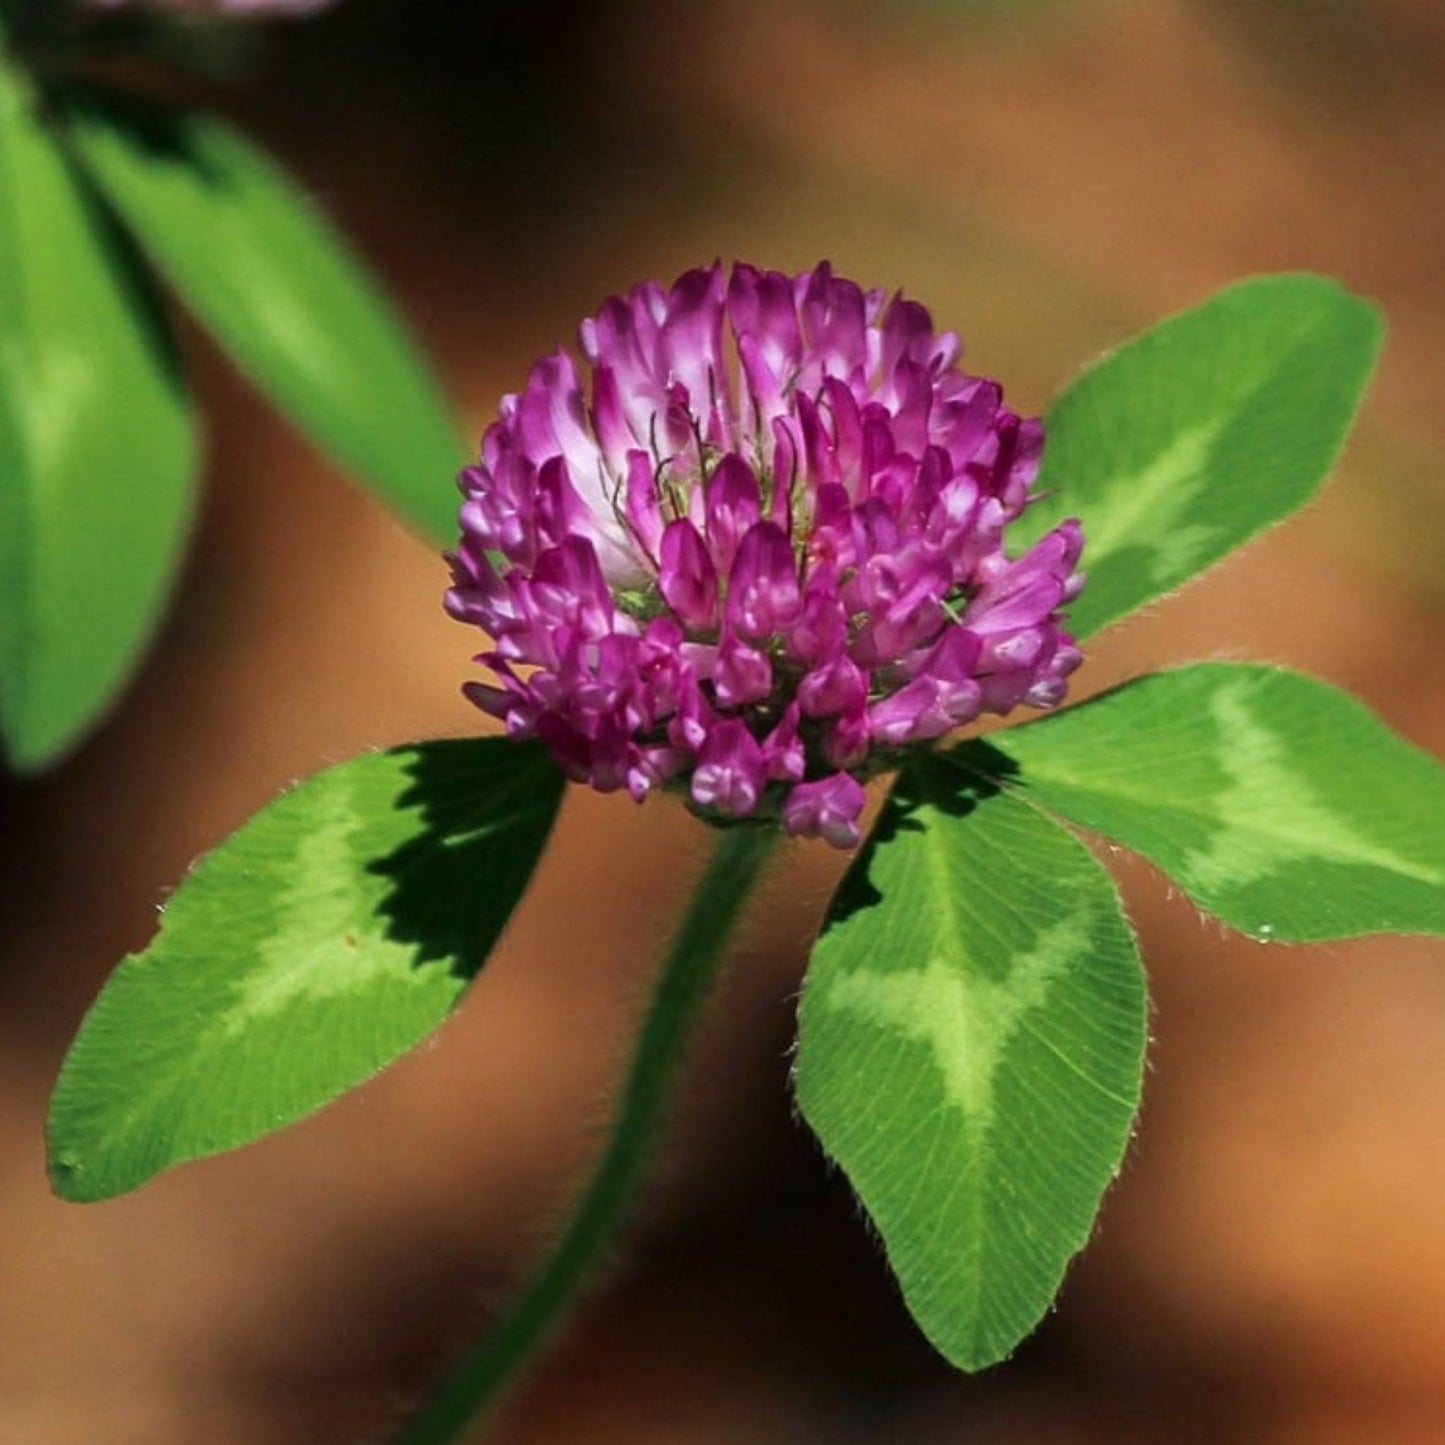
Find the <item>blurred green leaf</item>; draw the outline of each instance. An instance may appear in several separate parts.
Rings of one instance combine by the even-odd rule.
[[[1069,515],[1083,520],[1088,584],[1069,610],[1070,630],[1081,639],[1184,583],[1309,501],[1339,455],[1377,356],[1383,329],[1377,309],[1321,276],[1276,274],[1243,281],[1136,337],[1086,371],[1049,408],[1038,502],[1026,515],[1025,536],[1037,536]]]
[[[449,542],[455,538],[458,500],[453,478],[464,457],[457,427],[420,356],[380,289],[308,199],[265,154],[215,117],[140,107],[131,101],[88,99],[71,110],[68,127],[78,154],[161,271],[255,383],[317,443],[432,541]]]
[[[1003,1358],[1036,1324],[1054,1297],[1070,1257],[1086,1243],[1104,1189],[1119,1167],[1140,1091],[1146,1020],[1145,992],[1137,951],[1110,878],[1080,842],[1035,809],[934,759],[903,775],[863,852],[840,885],[809,966],[800,1007],[796,1082],[799,1107],[827,1153],[843,1168],[879,1233],[909,1309],[929,1339],[955,1366],[977,1370]]]
[[[973,770],[998,776],[1001,754],[1014,784],[1039,805],[1139,852],[1170,874],[1198,904],[1234,926],[1257,937],[1301,941],[1340,938],[1375,932],[1445,933],[1445,765],[1399,738],[1356,700],[1316,680],[1265,665],[1201,664],[1150,675],[1052,717],[963,746],[948,755]]]
[[[539,745],[491,738],[422,743],[358,758],[317,774],[271,803],[199,864],[163,911],[160,933],[148,949],[123,961],[90,1011],[65,1062],[52,1105],[49,1138],[53,1187],[64,1198],[88,1202],[128,1191],[173,1164],[235,1147],[283,1127],[368,1077],[430,1033],[452,1010],[498,938],[530,879],[560,801],[564,779]]]
[[[193,507],[194,442],[189,410],[157,298],[131,250],[88,196],[37,116],[24,81],[0,66],[0,731],[11,764],[26,771],[52,763],[95,723],[128,678],[155,630],[176,573]]]

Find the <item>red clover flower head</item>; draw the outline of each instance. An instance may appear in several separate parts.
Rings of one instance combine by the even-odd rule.
[[[1043,442],[1042,425],[1006,408],[998,384],[962,371],[958,337],[936,331],[924,306],[836,277],[826,262],[793,278],[742,264],[689,271],[670,288],[648,281],[609,301],[579,328],[588,380],[565,350],[537,362],[522,393],[507,396],[460,483],[465,497],[447,610],[495,640],[478,658],[495,680],[466,684],[467,695],[516,737],[538,736],[569,775],[605,791],[626,788],[636,800],[663,786],[683,792],[694,810],[711,819],[778,818],[789,833],[856,845],[866,779],[982,713],[1058,704],[1080,657],[1060,612],[1082,587],[1080,524],[1068,520],[1015,559],[1004,550],[1005,529],[1027,506]]]

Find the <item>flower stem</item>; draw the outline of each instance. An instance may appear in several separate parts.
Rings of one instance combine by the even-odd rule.
[[[718,848],[688,907],[663,965],[621,1095],[615,1125],[601,1160],[563,1234],[519,1298],[484,1339],[472,1349],[395,1440],[394,1445],[451,1445],[460,1440],[545,1340],[604,1253],[634,1197],[659,1128],[682,1049],[722,957],[732,929],[778,833],[766,826],[736,826],[722,833]]]

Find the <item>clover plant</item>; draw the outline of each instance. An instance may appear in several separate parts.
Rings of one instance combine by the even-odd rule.
[[[316,1109],[425,1037],[457,1006],[526,889],[569,781],[646,800],[672,795],[716,833],[715,853],[672,937],[596,1173],[534,1280],[396,1438],[404,1445],[458,1440],[543,1340],[616,1229],[639,1182],[687,1033],[755,882],[787,834],[852,852],[814,945],[801,992],[794,1084],[801,1118],[854,1186],[919,1329],[961,1370],[1003,1360],[1047,1311],[1120,1166],[1139,1102],[1147,1035],[1147,992],[1132,928],[1090,840],[1108,840],[1150,858],[1204,911],[1258,939],[1309,941],[1378,932],[1445,934],[1445,769],[1336,689],[1278,666],[1212,660],[1154,672],[1067,707],[1094,633],[1168,594],[1311,499],[1336,460],[1377,357],[1382,322],[1372,305],[1311,274],[1254,277],[1157,326],[1083,372],[1040,420],[1018,416],[917,302],[856,286],[823,264],[799,275],[717,264],[610,299],[580,329],[581,363],[565,350],[539,361],[465,468],[447,609],[483,643],[467,692],[492,722],[470,737],[413,743],[330,767],[277,799],[197,865],[165,907],[155,942],[121,964],[84,1022],[60,1076],[49,1125],[53,1187],[68,1200],[100,1200],[137,1187],[166,1167],[244,1144]],[[226,171],[239,142],[187,126],[197,167],[155,162],[111,116],[73,120],[72,140],[166,258],[165,218],[191,213],[207,155]],[[164,381],[133,376],[179,443],[187,432]],[[69,178],[68,162],[22,127],[39,173]],[[980,737],[981,717],[1029,715]]]

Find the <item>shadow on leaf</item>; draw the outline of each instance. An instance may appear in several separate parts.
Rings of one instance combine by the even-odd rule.
[[[892,791],[863,849],[844,877],[834,897],[824,929],[841,924],[857,912],[884,902],[884,895],[875,882],[873,864],[878,849],[898,844],[907,835],[926,835],[928,809],[957,817],[967,816],[983,802],[999,793],[1004,782],[1019,771],[1011,759],[984,741],[977,740],[943,753],[926,753],[909,763],[899,774]]]
[[[488,738],[437,741],[395,749],[392,755],[403,759],[410,784],[397,798],[395,808],[415,814],[413,835],[389,854],[368,864],[367,871],[388,879],[390,888],[378,908],[387,937],[416,947],[415,967],[443,961],[455,976],[469,981],[477,973],[526,887],[544,845],[560,799],[563,778],[538,746]]]

